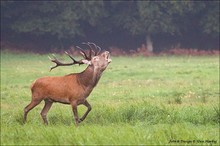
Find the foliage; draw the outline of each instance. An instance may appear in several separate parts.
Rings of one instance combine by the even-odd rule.
[[[175,24],[173,19],[177,18],[177,16],[179,20],[183,14],[188,7],[187,6],[191,3],[182,2],[168,1],[162,2],[142,1],[138,1],[136,5],[130,2],[130,8],[128,9],[122,10],[122,14],[117,17],[120,17],[116,19],[122,20],[121,21],[121,25],[123,26],[134,35],[141,34],[146,34],[167,33],[174,34],[174,33],[179,31],[177,25]]]
[[[46,55],[28,54],[14,54],[5,51],[1,53],[1,145],[108,145],[187,145],[185,144],[194,145],[219,145],[219,69],[219,56],[194,57],[190,56],[174,57],[176,56],[169,57],[165,56],[161,57],[112,57],[113,61],[105,71],[99,83],[88,99],[91,104],[93,109],[84,122],[83,121],[77,129],[74,125],[71,107],[63,104],[54,104],[48,114],[49,126],[44,126],[39,112],[43,107],[43,102],[29,113],[27,123],[23,125],[23,109],[30,101],[30,84],[37,78],[44,76],[64,75],[73,72],[81,72],[86,66],[61,67],[49,73],[49,67],[51,64]],[[86,108],[79,105],[79,114],[81,115],[85,112]],[[56,55],[63,60],[67,58],[63,55]],[[183,140],[180,142],[175,142],[175,140]]]
[[[158,2],[152,1],[18,1],[20,2],[12,1],[1,1],[1,30],[8,32],[12,32],[16,34],[25,34],[42,37],[42,36],[51,37],[61,40],[72,40],[79,37],[85,38],[93,36],[104,35],[116,35],[119,33],[123,33],[124,35],[141,36],[145,37],[149,35],[153,36],[165,34],[173,36],[181,36],[186,38],[191,35],[198,34],[194,37],[209,36],[215,38],[219,38],[219,1],[162,1]]]
[[[214,36],[218,36],[220,32],[219,29],[219,13],[220,15],[219,6],[219,1],[216,1],[212,2],[207,2],[207,3],[206,7],[207,11],[204,15],[206,16],[202,17],[202,18],[200,23],[202,27],[201,29],[204,33],[213,35]]]
[[[36,2],[24,2],[18,1],[20,2],[10,2],[4,7],[3,12],[3,17],[12,18],[8,21],[13,20],[15,21],[11,23],[11,29],[17,32],[22,32],[29,33],[37,35],[43,35],[48,34],[57,36],[59,38],[66,38],[79,35],[84,35],[83,27],[85,27],[80,24],[87,23],[92,26],[96,24],[103,13],[102,7],[103,3],[100,1],[89,1],[91,2],[79,1],[75,2],[67,1],[63,2],[59,1],[50,2],[52,1]],[[15,9],[11,13],[11,8]]]

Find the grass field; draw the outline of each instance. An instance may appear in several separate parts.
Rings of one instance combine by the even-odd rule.
[[[35,79],[44,76],[53,76],[69,74],[69,73],[82,71],[86,66],[61,67],[49,72],[49,67],[53,64],[48,60],[47,55],[27,54],[13,54],[5,51],[1,53],[1,145],[90,145],[94,144],[101,145],[186,145],[219,145],[219,125],[220,121],[219,100],[219,56],[199,57],[186,56],[180,57],[171,56],[153,57],[113,57],[112,62],[103,74],[101,80],[88,99],[93,108],[85,121],[76,128],[74,124],[72,111],[70,106],[57,103],[53,105],[48,114],[49,125],[45,127],[39,113],[43,107],[43,102],[29,113],[27,123],[23,124],[23,108],[30,102],[31,94],[29,87]],[[86,108],[79,105],[79,114],[81,115],[85,112]],[[59,58],[67,60],[69,57],[57,55]]]

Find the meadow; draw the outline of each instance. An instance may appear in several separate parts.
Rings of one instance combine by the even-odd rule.
[[[43,102],[29,112],[27,123],[23,124],[23,109],[31,101],[30,84],[37,78],[44,76],[60,76],[75,72],[80,72],[86,68],[86,65],[66,67],[59,67],[50,72],[49,71],[50,66],[54,64],[47,59],[48,54],[43,55],[28,53],[23,54],[19,53],[11,53],[7,51],[1,51],[1,145],[219,145],[219,125],[220,121],[219,100],[219,56],[202,56],[198,57],[188,56],[129,57],[112,57],[112,62],[105,71],[102,77],[88,99],[89,102],[92,106],[92,110],[86,119],[81,123],[79,127],[75,127],[73,119],[73,114],[70,106],[57,103],[54,104],[48,114],[49,126],[44,125],[40,115],[41,110],[44,104]],[[87,109],[83,106],[79,106],[79,115],[82,115]],[[66,61],[70,61],[66,55],[57,55],[57,57]]]

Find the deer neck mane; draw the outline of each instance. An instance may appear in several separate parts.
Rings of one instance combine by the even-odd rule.
[[[93,89],[97,84],[101,76],[102,72],[99,68],[94,67],[93,65],[89,65],[84,71],[78,74],[78,80],[81,85],[86,88],[89,88]]]

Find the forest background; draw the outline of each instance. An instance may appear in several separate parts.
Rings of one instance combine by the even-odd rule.
[[[19,50],[31,51],[45,53],[69,49],[73,46],[85,42],[91,41],[96,43],[106,50],[118,49],[128,52],[132,50],[136,51],[142,49],[142,52],[146,51],[155,53],[168,50],[174,48],[178,48],[202,50],[219,50],[219,1],[143,1],[129,1],[1,1],[1,49],[8,48]]]

